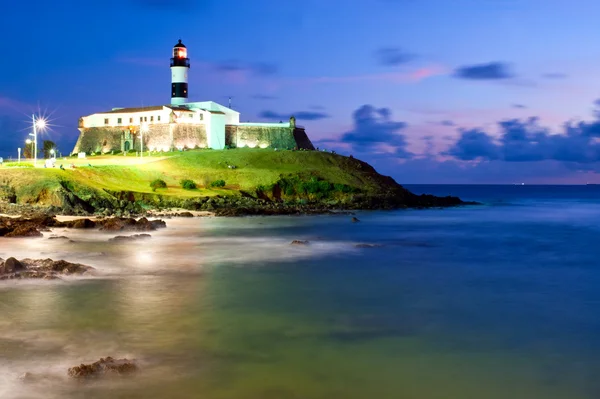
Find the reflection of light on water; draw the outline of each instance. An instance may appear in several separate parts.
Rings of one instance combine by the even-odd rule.
[[[138,249],[136,253],[135,259],[137,260],[138,264],[138,266],[143,266],[147,265],[152,264],[154,260],[153,256],[149,253],[145,251],[141,250]]]
[[[199,297],[205,298],[204,291],[204,277],[199,275],[190,278],[182,279],[178,277],[172,277],[164,276],[137,276],[122,280],[118,283],[119,298],[118,302],[120,318],[127,325],[129,330],[135,331],[135,341],[141,345],[154,348],[159,347],[165,349],[170,346],[178,344],[181,340],[185,340],[185,327],[177,328],[178,324],[185,326],[188,321],[186,315],[192,303],[198,301]]]
[[[43,325],[55,318],[56,309],[60,306],[59,286],[55,285],[38,286],[34,285],[24,290],[19,297],[19,319],[29,325]]]

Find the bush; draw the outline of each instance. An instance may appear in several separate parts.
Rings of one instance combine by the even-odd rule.
[[[167,188],[167,185],[165,181],[161,179],[154,179],[150,184],[150,186],[154,192],[156,189],[163,188]]]
[[[227,184],[226,183],[224,180],[220,179],[218,180],[216,180],[211,183],[211,187],[223,187]]]
[[[180,184],[183,189],[190,190],[196,189],[197,187],[196,183],[192,180],[188,179],[182,179],[180,182]]]

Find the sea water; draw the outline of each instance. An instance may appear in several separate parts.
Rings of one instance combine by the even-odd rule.
[[[167,219],[167,228],[155,231],[149,240],[116,243],[107,241],[114,235],[93,231],[59,229],[35,239],[0,239],[0,256],[63,259],[96,267],[96,276],[50,281],[0,281],[0,398],[87,398],[329,399],[396,398],[419,399],[584,399],[600,398],[600,186],[409,186],[410,190],[482,201],[484,205],[444,209],[356,213],[360,222],[352,223],[350,215]],[[133,376],[78,382],[67,377],[67,368],[108,356],[135,359],[141,370]],[[67,236],[72,240],[48,240],[50,234]],[[291,245],[292,240],[307,240],[309,245]]]

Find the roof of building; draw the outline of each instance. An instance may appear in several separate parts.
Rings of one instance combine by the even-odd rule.
[[[186,47],[182,42],[180,38],[178,42],[174,47],[175,48],[186,48]]]
[[[129,113],[143,112],[150,111],[156,111],[161,110],[165,107],[169,108],[176,111],[191,111],[189,108],[177,106],[167,105],[161,105],[159,106],[138,107],[124,108],[115,108],[109,111],[99,112],[101,114]]]

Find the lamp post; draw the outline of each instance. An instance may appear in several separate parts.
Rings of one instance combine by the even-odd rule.
[[[33,115],[32,113],[33,134],[30,134],[30,136],[33,136],[34,150],[34,167],[38,166],[37,165],[37,128],[44,129],[46,125],[46,121],[42,118],[36,118],[34,113]]]
[[[19,146],[18,151],[18,163],[20,163],[21,153],[21,149]]]
[[[149,128],[148,129],[148,124],[144,123],[140,126],[140,150],[141,148],[140,154],[143,159],[143,134],[144,132],[148,132]]]

